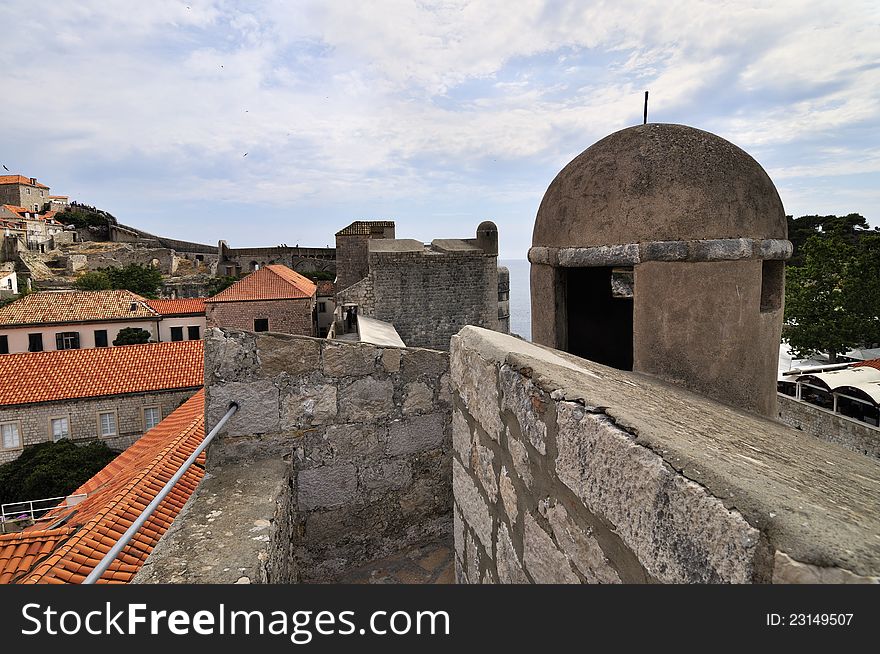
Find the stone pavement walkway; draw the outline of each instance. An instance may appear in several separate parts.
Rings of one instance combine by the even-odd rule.
[[[351,571],[334,581],[334,583],[375,584],[454,584],[454,564],[451,543],[444,540],[419,545]]]

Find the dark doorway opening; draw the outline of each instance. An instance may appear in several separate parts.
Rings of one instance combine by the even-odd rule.
[[[607,267],[565,268],[565,279],[568,344],[567,351],[578,356],[621,370],[633,370],[633,297],[621,297],[612,290],[612,267]]]

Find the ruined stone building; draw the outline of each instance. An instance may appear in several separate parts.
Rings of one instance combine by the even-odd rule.
[[[433,320],[450,322],[451,340],[431,349],[360,343],[212,328],[205,339],[206,429],[211,429],[234,401],[239,407],[208,450],[206,479],[144,565],[134,582],[221,582],[412,581],[428,546],[451,551],[458,583],[880,583],[880,467],[872,458],[795,430],[770,417],[776,391],[765,379],[768,366],[775,365],[782,305],[781,262],[790,252],[777,192],[757,162],[719,137],[684,126],[646,125],[617,132],[585,151],[550,186],[538,213],[531,254],[535,344],[479,326],[451,329],[453,310]],[[365,299],[386,291],[404,298],[411,288],[385,262],[418,276],[445,257],[480,260],[488,277],[490,245],[434,242],[430,248],[407,240],[369,239]],[[266,525],[258,540],[243,526]],[[422,580],[443,581],[444,573],[436,568]],[[437,285],[455,288],[456,279],[439,276]]]

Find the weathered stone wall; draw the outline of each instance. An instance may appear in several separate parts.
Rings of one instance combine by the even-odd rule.
[[[263,461],[291,462],[290,580],[310,582],[334,579],[346,571],[426,539],[448,536],[451,532],[451,441],[448,354],[429,350],[392,348],[284,335],[208,329],[205,342],[206,429],[213,427],[233,400],[241,407],[208,450],[208,471],[219,476],[231,466],[261,466]],[[270,554],[283,561],[283,554],[271,549]],[[212,581],[231,581],[221,576]]]
[[[501,266],[498,269],[498,331],[505,333],[510,333],[510,305],[509,301],[510,289],[510,278],[508,268]]]
[[[358,282],[368,275],[368,245],[372,235],[364,234],[362,235],[336,235],[337,268],[337,288],[344,289]]]
[[[99,439],[98,413],[116,411],[118,436],[102,438],[111,449],[124,450],[144,434],[143,408],[159,406],[160,418],[164,418],[194,394],[199,389],[189,389],[156,393],[131,394],[98,398],[87,398],[56,402],[0,406],[0,423],[16,421],[25,447],[39,443],[51,441],[50,418],[67,417],[72,441],[84,441]],[[16,459],[23,450],[0,450],[0,464]]]
[[[780,393],[777,399],[778,413],[780,420],[790,426],[826,441],[839,444],[853,451],[880,460],[880,428],[847,417]]]
[[[448,350],[450,337],[466,325],[474,325],[497,330],[499,313],[497,256],[477,250],[449,252],[417,251],[371,251],[369,255],[369,274],[373,298],[373,306],[364,311],[364,315],[392,323],[407,346]]]
[[[807,437],[772,420],[725,406],[646,375],[620,371],[493,332],[468,326],[453,338],[449,359],[453,391],[453,456],[454,522],[457,580],[466,583],[625,583],[880,582],[880,549],[876,541],[880,520],[877,509],[880,465],[840,447]]]
[[[136,248],[126,244],[120,244],[117,249],[95,252],[83,251],[64,255],[59,257],[59,261],[70,273],[88,270],[92,271],[108,268],[119,268],[134,264],[156,268],[165,275],[171,275],[177,272],[179,261],[175,251],[167,248]]]
[[[315,303],[315,298],[302,298],[304,299],[228,302],[206,302],[206,323],[208,327],[219,327],[233,329],[254,330],[254,319],[268,319],[268,331],[309,336],[313,335],[313,310]]]
[[[328,247],[324,248],[289,246],[242,248],[231,248],[222,240],[219,249],[219,255],[218,274],[227,274],[227,268],[233,268],[232,274],[246,274],[255,270],[257,266],[262,267],[273,264],[283,264],[300,273],[319,271],[336,272],[336,249]]]
[[[49,201],[48,197],[50,192],[49,188],[40,188],[35,186],[22,184],[4,184],[0,186],[0,204],[7,204],[24,207],[32,211],[35,204],[41,209]]]

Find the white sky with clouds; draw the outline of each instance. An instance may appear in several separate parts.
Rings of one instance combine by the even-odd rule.
[[[610,132],[641,122],[643,91],[650,90],[650,121],[688,124],[714,132],[744,148],[762,164],[778,186],[787,214],[860,212],[880,226],[880,4],[875,0],[716,2],[633,0],[568,2],[563,0],[312,2],[193,0],[80,0],[74,2],[3,0],[0,9],[3,102],[0,124],[0,164],[50,185],[53,192],[110,210],[121,222],[163,235],[212,243],[223,237],[232,247],[279,244],[333,245],[333,233],[355,219],[394,219],[399,238],[471,237],[478,223],[489,218],[499,225],[503,258],[524,258],[540,198],[557,172],[578,153]]]

